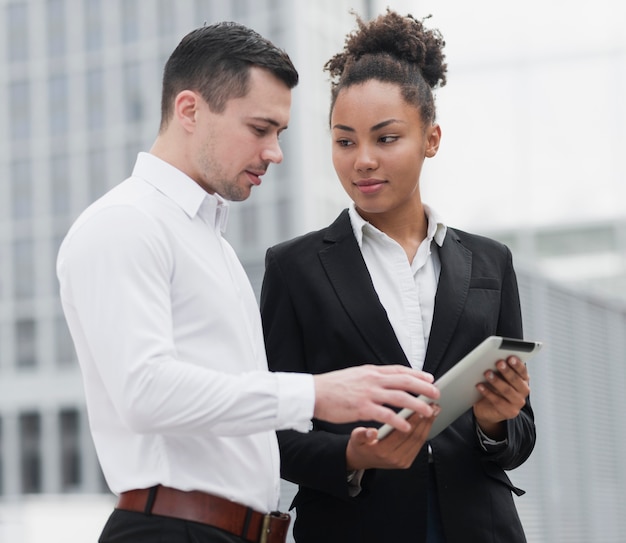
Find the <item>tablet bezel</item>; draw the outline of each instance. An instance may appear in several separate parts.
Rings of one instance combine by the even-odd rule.
[[[431,427],[427,440],[432,439],[460,416],[482,397],[480,393],[476,388],[477,384],[485,381],[484,373],[490,369],[497,372],[495,365],[499,360],[504,360],[513,354],[525,363],[541,349],[543,343],[538,341],[532,341],[496,336],[489,336],[434,383],[440,391],[440,399],[436,402],[442,409]],[[383,424],[378,431],[378,439],[384,439],[394,428],[388,424]],[[398,413],[406,419],[413,414],[412,410],[405,408]],[[430,403],[436,403],[421,394],[418,398]]]

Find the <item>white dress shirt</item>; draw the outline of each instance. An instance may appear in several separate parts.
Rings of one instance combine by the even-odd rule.
[[[433,317],[435,299],[441,266],[436,246],[442,246],[446,233],[446,228],[432,208],[424,206],[428,220],[427,235],[420,245],[412,262],[408,261],[407,255],[401,245],[361,217],[352,204],[348,210],[353,230],[376,291],[401,346],[412,368],[422,369],[426,353]]]
[[[387,314],[388,319],[401,346],[411,366],[416,369],[423,368],[433,317],[435,299],[441,267],[437,247],[442,245],[446,234],[446,227],[430,207],[424,206],[428,221],[426,238],[421,242],[412,262],[408,261],[407,255],[401,245],[361,217],[353,202],[349,207],[349,215],[353,231],[379,299]],[[364,469],[347,473],[349,495],[355,498],[360,492]]]
[[[276,509],[279,497],[279,454],[274,430],[291,428],[307,431],[314,407],[314,384],[311,375],[268,372],[260,316],[251,285],[231,246],[222,237],[229,207],[219,196],[208,194],[182,172],[148,153],[140,153],[132,175],[88,208],[72,226],[59,251],[57,267],[62,303],[82,370],[90,424],[98,456],[108,485],[114,493],[161,484],[179,489],[208,491],[264,512]]]
[[[374,286],[398,340],[412,368],[422,369],[424,362],[433,319],[435,300],[441,268],[438,250],[442,245],[446,236],[447,228],[436,211],[424,204],[424,208],[428,222],[426,238],[422,241],[412,262],[408,261],[406,254],[401,245],[361,217],[352,202],[349,212],[352,227]],[[489,451],[506,445],[507,440],[495,441],[491,439],[476,425],[477,436],[484,450]],[[360,481],[364,472],[358,471],[348,475],[351,495],[356,496],[360,491]]]

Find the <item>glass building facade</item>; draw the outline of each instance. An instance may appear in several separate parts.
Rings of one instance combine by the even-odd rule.
[[[353,27],[350,7],[365,15],[381,6],[373,2],[277,0],[0,0],[0,185],[0,508],[26,496],[107,493],[90,437],[84,405],[81,376],[59,302],[55,266],[57,248],[74,218],[92,201],[129,175],[138,151],[149,149],[159,127],[160,81],[163,64],[174,46],[189,29],[226,18],[248,24],[286,49],[301,72],[301,83],[295,90],[290,128],[283,138],[284,163],[270,171],[248,202],[233,205],[227,236],[241,257],[258,294],[267,246],[328,223],[346,203],[330,163],[327,125],[328,83],[320,67],[342,45],[345,32]],[[620,415],[626,411],[626,297],[624,224],[614,222],[527,230],[512,229],[489,233],[511,245],[517,262],[527,337],[545,341],[545,349],[531,364],[533,399],[539,433],[537,449],[527,464],[510,475],[514,483],[528,491],[517,503],[531,543],[618,542],[626,533],[625,501],[622,490],[626,485],[626,428]],[[593,264],[586,275],[566,276],[573,266],[581,272],[591,253]],[[294,487],[284,484],[283,510],[288,507]],[[608,278],[605,263],[615,272]]]

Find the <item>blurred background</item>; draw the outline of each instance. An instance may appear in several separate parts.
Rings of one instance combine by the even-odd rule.
[[[545,341],[544,351],[530,362],[532,397],[537,420],[538,444],[528,463],[509,475],[527,494],[516,500],[530,543],[626,542],[626,423],[626,160],[626,4],[618,0],[528,0],[522,4],[490,0],[387,0],[0,0],[0,543],[73,542],[95,541],[115,501],[103,482],[89,433],[80,373],[60,307],[54,266],[58,244],[81,209],[129,175],[138,151],[149,149],[159,126],[162,65],[183,35],[197,26],[221,20],[236,20],[252,27],[288,51],[302,76],[295,91],[290,128],[282,137],[285,161],[271,169],[248,202],[233,205],[227,236],[239,254],[258,295],[267,246],[327,224],[348,204],[332,169],[328,128],[329,83],[321,67],[342,46],[345,34],[356,26],[350,9],[367,19],[389,7],[421,18],[432,14],[426,25],[440,29],[447,43],[448,84],[437,92],[438,120],[444,133],[439,154],[428,162],[421,179],[424,198],[453,226],[498,238],[512,248],[518,275],[527,338]],[[294,488],[284,483],[282,509],[288,509]]]

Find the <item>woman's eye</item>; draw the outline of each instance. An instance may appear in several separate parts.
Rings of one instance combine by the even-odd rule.
[[[352,143],[350,140],[340,139],[341,140],[337,140],[337,144],[342,147],[347,147],[353,144]]]
[[[399,138],[396,136],[382,136],[379,140],[380,142],[385,143],[391,143],[397,140]]]

